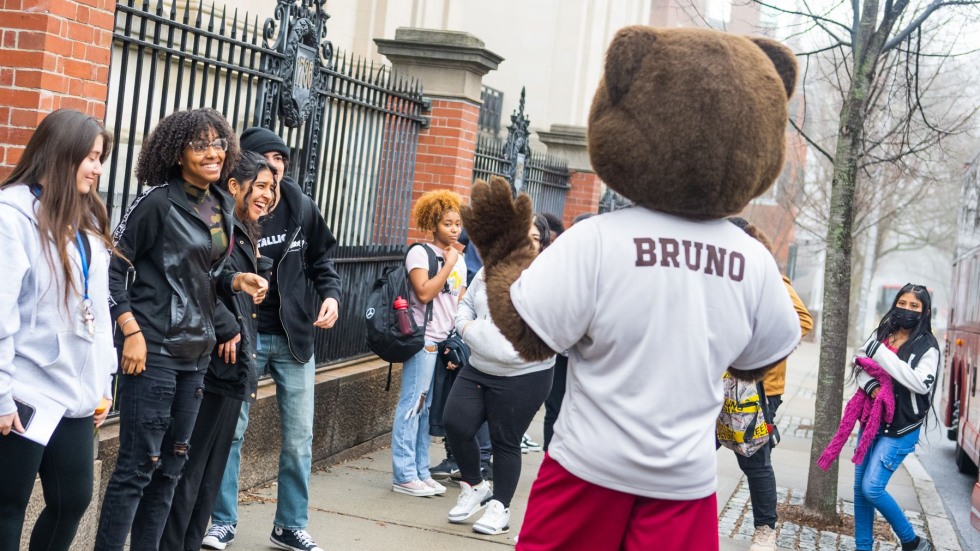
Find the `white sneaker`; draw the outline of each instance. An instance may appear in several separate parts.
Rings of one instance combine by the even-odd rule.
[[[524,454],[531,452],[540,452],[543,450],[543,446],[539,443],[535,442],[526,432],[522,437],[521,448],[521,452]]]
[[[776,534],[775,530],[767,525],[764,525],[756,528],[749,551],[775,551],[776,547]]]
[[[417,479],[412,481],[404,483],[393,483],[392,490],[396,492],[418,497],[435,496],[436,490],[421,481]]]
[[[449,522],[454,523],[459,523],[464,521],[472,516],[484,507],[490,499],[492,492],[489,484],[485,480],[475,486],[471,486],[465,482],[460,482],[461,491],[456,504],[451,510],[448,515]]]
[[[509,526],[510,514],[509,509],[504,507],[500,501],[493,499],[488,502],[486,511],[482,517],[473,526],[473,531],[489,535],[496,535],[505,533],[509,531]]]
[[[442,495],[447,492],[447,488],[443,485],[431,478],[428,479],[421,482],[434,491],[434,495]]]

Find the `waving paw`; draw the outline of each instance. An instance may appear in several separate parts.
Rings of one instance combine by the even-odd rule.
[[[531,224],[533,211],[530,198],[523,193],[514,200],[510,186],[506,180],[500,177],[493,177],[489,183],[478,181],[473,185],[471,195],[471,205],[462,209],[463,222],[471,241],[478,249],[485,266],[490,270],[511,253],[517,250],[532,247],[527,231]]]

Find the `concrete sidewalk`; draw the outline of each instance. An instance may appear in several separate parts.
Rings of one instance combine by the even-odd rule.
[[[471,524],[449,524],[445,518],[458,493],[454,487],[443,497],[417,498],[390,491],[391,460],[387,449],[341,464],[314,471],[311,483],[309,531],[326,551],[343,550],[386,551],[400,549],[416,549],[458,551],[503,549],[514,546],[514,536],[519,533],[529,491],[543,453],[524,454],[522,477],[513,502],[510,534],[486,537],[471,531]],[[777,418],[783,439],[772,455],[781,503],[802,503],[807,480],[818,358],[818,345],[804,342],[790,360],[785,398]],[[927,473],[914,457],[909,457],[889,484],[889,490],[910,517],[920,533],[927,534],[940,550],[961,551],[956,535]],[[753,523],[746,484],[732,452],[724,448],[718,451],[718,486],[719,532],[722,550],[747,550],[750,544]],[[237,538],[229,550],[270,549],[269,538],[275,513],[275,484],[242,494]],[[780,549],[854,550],[853,534],[823,533],[782,521],[776,526]],[[849,462],[854,446],[843,449],[838,491],[843,512],[852,512],[853,465]],[[542,440],[540,412],[529,431],[534,440]],[[432,445],[432,464],[438,463],[445,455],[438,441]],[[883,551],[900,549],[895,542],[879,542],[875,548]]]

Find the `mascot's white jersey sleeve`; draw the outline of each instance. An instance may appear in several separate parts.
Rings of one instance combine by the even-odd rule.
[[[632,494],[671,500],[700,499],[716,492],[714,426],[722,401],[722,375],[726,368],[756,369],[788,356],[801,339],[798,318],[771,254],[759,243],[726,220],[696,222],[636,207],[594,217],[575,225],[544,251],[511,287],[511,298],[522,319],[554,350],[569,350],[568,387],[549,452],[566,470],[590,483]]]

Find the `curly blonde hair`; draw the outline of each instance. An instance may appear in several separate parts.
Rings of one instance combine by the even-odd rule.
[[[440,220],[446,212],[454,211],[460,213],[462,200],[459,194],[452,191],[439,189],[427,192],[422,195],[416,203],[413,210],[416,225],[419,230],[425,232],[434,232]]]

